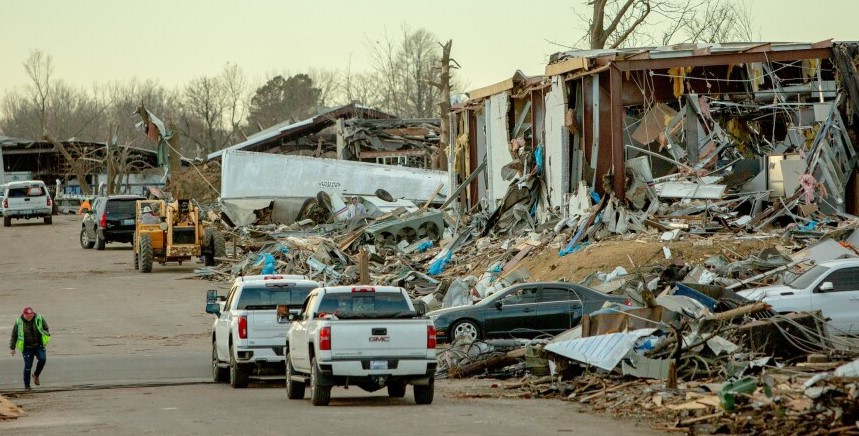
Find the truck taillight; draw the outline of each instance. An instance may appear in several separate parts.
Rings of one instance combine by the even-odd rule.
[[[427,349],[435,349],[437,344],[437,340],[435,327],[433,326],[427,326]]]
[[[238,319],[238,330],[239,338],[242,339],[247,339],[247,317],[245,316],[240,316]]]
[[[7,199],[3,199],[2,205],[3,203],[3,208],[6,209],[8,208],[8,201]]]
[[[47,201],[46,205],[49,207],[53,206],[52,205],[52,201],[50,197],[48,195],[46,198]]]
[[[331,351],[331,331],[330,327],[322,327],[319,331],[319,349],[322,351]]]
[[[101,217],[99,222],[99,226],[103,229],[106,229],[107,225],[107,222],[106,213],[103,213]]]

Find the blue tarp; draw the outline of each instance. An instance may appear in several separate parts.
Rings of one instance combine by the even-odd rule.
[[[450,261],[452,257],[453,253],[448,251],[447,255],[433,263],[429,269],[428,274],[432,276],[440,274],[444,272],[446,266]]]

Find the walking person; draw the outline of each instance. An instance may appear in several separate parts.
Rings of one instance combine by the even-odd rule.
[[[32,379],[36,386],[40,385],[39,377],[44,368],[46,361],[46,347],[50,341],[51,337],[48,325],[41,315],[36,314],[31,307],[25,307],[21,316],[17,319],[12,331],[10,343],[11,355],[15,356],[16,350],[20,351],[24,359],[24,368],[23,377],[25,389],[31,390],[30,381],[34,357],[38,362]]]

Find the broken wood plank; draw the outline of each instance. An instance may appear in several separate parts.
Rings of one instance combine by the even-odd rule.
[[[584,403],[601,396],[614,391],[620,390],[633,384],[637,383],[637,379],[636,381],[632,381],[601,390],[597,392],[584,397],[580,399],[580,402]]]
[[[445,183],[440,183],[439,185],[427,201],[421,208],[422,211],[427,209],[439,193],[443,187]]]

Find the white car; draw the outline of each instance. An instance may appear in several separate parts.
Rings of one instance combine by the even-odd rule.
[[[429,404],[433,401],[436,364],[436,336],[434,324],[427,318],[418,316],[405,290],[397,287],[342,286],[315,289],[309,296],[298,315],[290,315],[294,321],[288,333],[287,352],[287,396],[291,399],[304,399],[306,385],[311,387],[311,401],[313,405],[322,406],[329,404],[332,387],[353,385],[370,392],[386,387],[390,397],[399,398],[405,396],[407,384],[413,385],[415,402],[419,404]]]
[[[745,290],[737,293],[751,300],[761,300],[771,305],[773,310],[780,313],[821,310],[824,317],[828,319],[831,332],[835,334],[859,334],[859,258],[848,258],[823,262],[813,267],[786,285],[771,286]]]
[[[21,219],[42,218],[47,225],[52,224],[52,218],[53,202],[43,181],[31,180],[29,181],[20,181],[8,183],[5,188],[2,200],[4,227],[10,227],[13,219]]]
[[[217,297],[217,291],[209,290],[207,297],[206,312],[216,315],[212,330],[212,363],[213,379],[217,382],[229,381],[233,388],[246,387],[250,378],[262,379],[275,378],[283,379],[284,373],[284,346],[289,323],[288,313],[297,313],[308,294],[320,284],[303,276],[267,275],[238,277],[226,297]]]

